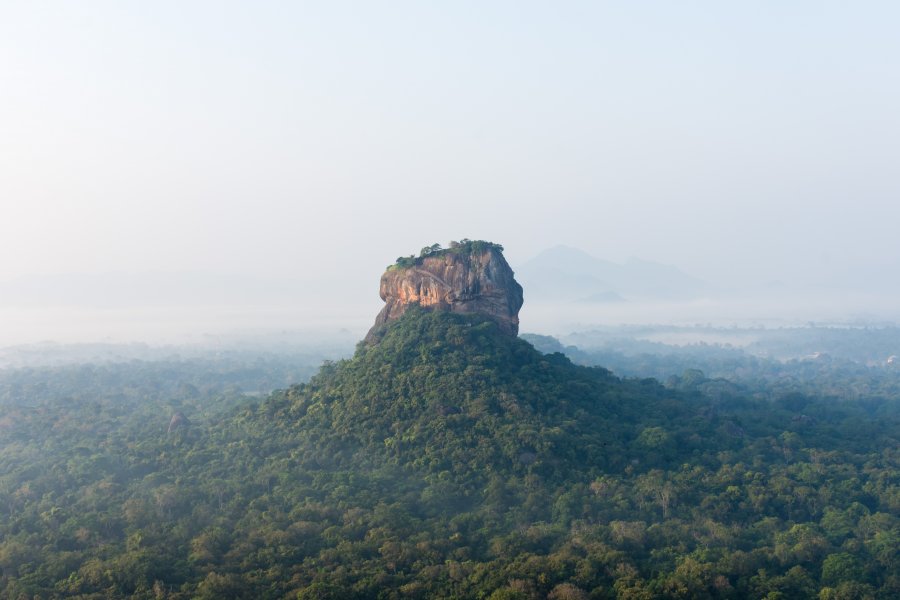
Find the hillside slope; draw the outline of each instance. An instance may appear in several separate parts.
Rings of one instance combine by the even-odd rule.
[[[97,403],[22,410],[6,415],[0,467],[0,589],[4,597],[147,598],[737,598],[891,598],[900,590],[897,551],[900,534],[900,463],[897,402],[837,405],[797,396],[776,402],[740,396],[732,387],[704,382],[705,396],[694,391],[687,376],[677,392],[650,380],[619,380],[603,369],[574,366],[563,355],[540,353],[484,316],[410,308],[371,344],[360,344],[353,359],[325,365],[311,381],[225,414],[198,420],[167,434],[164,421],[152,428],[139,405],[127,411]]]

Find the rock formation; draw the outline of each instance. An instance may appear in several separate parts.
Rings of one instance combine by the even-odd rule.
[[[190,422],[183,412],[179,411],[174,413],[170,421],[167,432],[167,435],[171,435],[173,431],[180,429],[184,429],[190,425]]]
[[[513,272],[503,256],[501,246],[487,242],[466,240],[461,243],[452,242],[450,248],[442,249],[437,245],[425,248],[419,258],[408,257],[398,259],[397,264],[390,266],[381,277],[380,294],[385,303],[367,337],[370,342],[381,327],[403,315],[409,306],[417,305],[423,308],[461,313],[475,313],[487,316],[496,321],[503,332],[514,336],[518,334],[518,312],[523,303],[523,288],[516,282]]]

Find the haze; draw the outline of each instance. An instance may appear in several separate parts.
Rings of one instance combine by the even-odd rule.
[[[365,328],[379,307],[376,282],[386,264],[425,245],[465,237],[500,242],[514,270],[559,243],[620,264],[632,256],[674,266],[716,289],[681,306],[592,307],[565,325],[551,319],[556,309],[525,304],[524,330],[546,330],[618,316],[624,323],[677,318],[895,319],[898,294],[898,153],[900,149],[900,43],[896,31],[900,8],[892,2],[621,3],[573,2],[345,3],[120,2],[6,3],[0,9],[0,326],[6,343],[52,339],[137,338],[176,333],[192,335],[231,328]],[[794,289],[792,304],[766,290]]]

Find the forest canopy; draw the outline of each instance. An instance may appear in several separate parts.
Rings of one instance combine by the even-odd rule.
[[[898,552],[900,545],[900,415],[896,394],[840,401],[808,389],[783,395],[765,394],[767,383],[736,385],[692,372],[665,386],[653,379],[620,379],[604,368],[577,366],[560,353],[542,354],[524,340],[498,334],[495,323],[478,316],[412,310],[391,326],[377,345],[360,345],[351,359],[325,364],[311,380],[258,399],[193,378],[191,385],[161,386],[162,372],[138,379],[126,364],[88,372],[76,368],[6,372],[0,380],[3,407],[0,467],[0,589],[4,597],[271,598],[890,598],[900,595]],[[53,391],[67,386],[86,390],[76,397]],[[170,427],[176,410],[187,416],[186,424]]]

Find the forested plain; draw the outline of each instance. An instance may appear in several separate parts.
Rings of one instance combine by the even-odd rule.
[[[257,398],[241,391],[282,385],[284,372],[262,362],[253,366],[129,361],[125,363],[0,371],[0,588],[4,598],[551,598],[833,598],[900,598],[900,379],[897,371],[835,360],[753,362],[726,352],[657,380],[634,374],[663,367],[648,357],[609,356],[621,377],[595,364],[604,357],[585,353],[541,353],[525,340],[500,334],[485,318],[411,310],[370,345],[360,344],[352,359],[326,363],[311,380]]]

